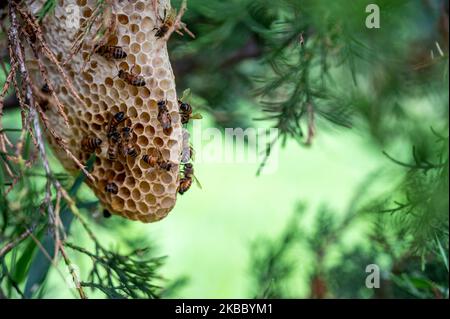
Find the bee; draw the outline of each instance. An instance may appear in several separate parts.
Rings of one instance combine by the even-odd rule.
[[[118,186],[114,183],[109,183],[107,184],[106,184],[105,188],[105,192],[108,193],[117,194],[118,192]]]
[[[167,161],[164,160],[162,155],[160,151],[155,155],[147,155],[147,154],[142,157],[142,160],[149,165],[149,166],[154,167],[158,166],[160,169],[168,171],[172,169],[173,164],[171,162]]]
[[[116,141],[117,143],[120,138],[120,134],[117,133],[117,126],[126,119],[125,113],[123,112],[119,112],[110,118],[110,120],[108,126],[108,138],[113,138],[113,137],[118,141]]]
[[[189,103],[185,102],[190,94],[190,90],[188,89],[183,92],[183,96],[179,101],[178,99],[179,110],[181,121],[182,124],[186,124],[188,123],[190,119],[202,119],[201,115],[197,113],[192,115],[193,111],[192,107]]]
[[[200,182],[198,180],[194,175],[194,169],[192,163],[188,163],[184,165],[183,174],[183,178],[181,178],[179,183],[178,192],[181,196],[182,195],[189,190],[192,185],[193,180],[195,180],[198,186],[201,188]]]
[[[81,142],[82,148],[86,150],[86,151],[93,152],[102,144],[102,140],[100,138],[94,137],[89,137],[87,136],[83,138]]]
[[[141,87],[146,85],[145,79],[142,76],[138,75],[132,73],[132,70],[129,72],[123,70],[119,70],[117,76],[125,82],[130,85]]]
[[[159,18],[159,19],[162,24],[158,27],[156,27],[152,30],[156,30],[155,37],[159,39],[163,38],[174,24],[176,16],[176,10],[172,9],[171,9],[168,15],[166,10],[164,10],[164,17],[163,19]]]
[[[101,45],[102,46],[98,46],[95,50],[95,53],[99,54],[105,58],[110,60],[115,59],[123,59],[127,57],[127,53],[123,50],[123,48],[119,46]]]
[[[167,100],[161,100],[157,102],[158,108],[158,113],[157,118],[160,123],[162,125],[164,133],[168,133],[169,129],[172,127],[171,118],[167,106]]]

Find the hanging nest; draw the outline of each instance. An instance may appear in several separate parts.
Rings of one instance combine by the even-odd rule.
[[[164,218],[175,206],[180,180],[181,158],[183,142],[183,131],[174,77],[167,50],[167,40],[174,31],[178,32],[185,27],[180,20],[184,7],[177,16],[171,8],[169,0],[151,1],[134,1],[58,0],[52,14],[47,14],[39,24],[40,31],[48,47],[57,59],[57,63],[47,56],[35,55],[35,59],[26,59],[26,66],[30,71],[41,119],[45,119],[45,134],[54,152],[65,168],[72,173],[78,173],[94,153],[95,161],[91,172],[86,181],[106,209],[113,214],[144,222],[153,222]],[[30,1],[31,20],[38,15],[44,4],[44,0]],[[26,48],[27,56],[33,56],[31,48]],[[29,35],[34,33],[32,28]]]

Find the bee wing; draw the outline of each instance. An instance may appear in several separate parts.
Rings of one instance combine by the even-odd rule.
[[[196,113],[192,115],[189,117],[192,119],[201,119],[203,118],[201,114],[200,113]]]
[[[184,90],[181,98],[181,101],[189,103],[190,102],[186,100],[190,99],[191,92],[189,87],[188,89]]]
[[[190,156],[192,161],[195,161],[195,151],[190,143]]]
[[[203,189],[201,184],[197,177],[194,175],[193,177],[195,181],[197,186],[201,189]]]
[[[182,154],[181,157],[181,163],[184,164],[188,163],[190,161],[191,157],[190,151],[189,147],[187,148],[183,148]]]

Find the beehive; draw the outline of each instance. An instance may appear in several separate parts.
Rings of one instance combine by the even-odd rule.
[[[91,51],[92,46],[85,44],[80,52],[64,67],[71,81],[86,105],[77,102],[69,92],[56,68],[48,61],[49,78],[55,88],[55,92],[65,107],[69,122],[69,128],[65,124],[63,118],[56,112],[55,107],[49,109],[46,114],[53,129],[65,140],[69,150],[85,164],[90,155],[81,146],[81,140],[87,136],[100,138],[103,144],[95,151],[97,155],[92,174],[96,182],[87,183],[102,203],[111,213],[142,222],[153,222],[162,219],[171,211],[175,204],[179,179],[179,165],[182,140],[182,128],[178,111],[177,97],[174,78],[169,59],[165,39],[156,39],[154,30],[161,22],[158,17],[164,17],[164,11],[170,8],[170,0],[159,0],[156,13],[152,1],[115,0],[112,13],[117,22],[116,31],[108,38],[108,44],[121,46],[128,56],[122,60],[109,60],[97,54],[93,54],[83,71],[84,60]],[[46,17],[42,25],[44,36],[50,47],[62,62],[68,56],[77,29],[70,27],[78,10],[80,25],[92,15],[97,0],[59,0],[54,13]],[[124,112],[128,118],[122,125],[130,125],[133,129],[132,141],[139,155],[135,158],[122,154],[119,149],[117,160],[109,160],[107,154],[109,145],[107,134],[109,118],[119,112]],[[142,160],[143,154],[150,154],[159,150],[164,159],[175,164],[169,171],[151,167]],[[157,119],[158,112],[157,101],[166,99],[172,122],[172,130],[165,133]],[[78,174],[79,169],[60,147],[56,145],[52,137],[48,135],[54,152],[67,170]],[[145,79],[145,86],[139,87],[128,84],[118,77],[118,69],[138,74]],[[118,193],[114,194],[105,192],[106,183],[115,183],[118,187]],[[35,14],[45,1],[39,0],[30,5]],[[37,71],[34,76],[37,85],[45,84]]]

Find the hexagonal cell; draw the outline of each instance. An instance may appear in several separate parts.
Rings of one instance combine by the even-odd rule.
[[[114,211],[119,211],[123,210],[125,203],[125,201],[121,198],[117,196],[113,196],[111,205]]]
[[[150,95],[150,91],[149,89],[145,87],[141,87],[139,90],[139,96],[144,99],[147,99]]]
[[[158,68],[162,66],[163,64],[164,63],[162,58],[160,57],[154,57],[152,60],[152,65],[154,68]]]
[[[143,49],[144,53],[148,53],[147,54],[151,52],[152,48],[152,43],[149,41],[147,41],[142,44],[142,51]]]
[[[160,81],[159,82],[159,86],[162,90],[166,91],[170,89],[171,85],[170,81],[166,80],[168,79],[164,79]]]
[[[136,35],[136,41],[140,44],[144,43],[146,39],[146,34],[143,32],[138,32]]]
[[[164,146],[164,140],[162,138],[158,137],[154,137],[153,142],[153,143],[156,147],[161,148]]]
[[[119,14],[118,16],[117,14],[117,19],[119,23],[123,25],[127,25],[129,23],[129,19],[127,15],[123,14]]]
[[[155,135],[155,128],[151,125],[147,125],[145,128],[145,133],[147,136],[151,136]]]
[[[139,189],[138,188],[134,188],[131,192],[131,198],[136,202],[138,202],[141,198],[141,193]]]
[[[141,47],[139,43],[134,43],[130,45],[130,50],[133,54],[137,54],[141,51]]]
[[[146,147],[149,143],[148,138],[146,136],[142,135],[138,137],[137,142],[141,147]]]
[[[127,209],[132,210],[130,211],[134,211],[136,209],[136,205],[134,200],[130,199],[126,201],[126,205]]]
[[[161,202],[161,207],[166,208],[166,209],[169,208],[173,207],[175,204],[175,200],[173,198],[166,196],[168,197],[163,198]]]
[[[160,177],[161,181],[165,184],[167,185],[168,184],[172,183],[173,180],[172,175],[166,172],[165,172],[160,175]]]
[[[155,182],[152,186],[153,193],[158,196],[163,194],[164,192],[165,194],[165,186],[161,184],[156,183]]]
[[[129,188],[131,189],[135,187],[136,182],[135,178],[131,176],[127,176],[124,182],[124,186],[125,185]]]
[[[145,9],[145,3],[141,1],[140,1],[136,3],[135,6],[136,11],[141,12],[143,12]]]
[[[126,187],[121,187],[119,191],[119,196],[124,199],[128,199],[131,195],[131,191]]]
[[[149,193],[150,194],[145,195],[145,198],[144,199],[146,203],[150,206],[151,206],[155,205],[157,201],[155,196],[153,194]]]
[[[148,214],[149,210],[149,207],[143,202],[139,202],[138,204],[138,208],[139,212],[141,212],[143,214]]]

